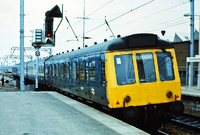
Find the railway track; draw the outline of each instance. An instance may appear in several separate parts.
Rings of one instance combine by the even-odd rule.
[[[196,115],[185,113],[182,114],[184,115],[179,116],[174,119],[171,120],[171,123],[176,125],[180,127],[183,127],[185,129],[191,130],[195,132],[196,133],[200,133],[200,117]]]
[[[158,130],[157,131],[156,135],[170,135],[162,131]]]

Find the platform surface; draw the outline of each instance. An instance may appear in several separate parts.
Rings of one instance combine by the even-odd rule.
[[[190,86],[192,87],[186,86],[188,87],[184,86],[181,86],[181,95],[188,96],[196,97],[200,98],[200,90],[198,90],[197,86]]]
[[[77,101],[71,99],[56,92],[33,92],[0,92],[0,135],[121,135],[119,134],[128,135],[145,135],[148,134],[138,129],[123,122],[105,114],[95,109],[81,103]]]

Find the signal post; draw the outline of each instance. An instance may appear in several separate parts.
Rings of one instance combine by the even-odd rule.
[[[36,57],[36,65],[35,82],[35,90],[38,90],[38,75],[39,59],[40,53],[39,49],[42,47],[54,47],[55,45],[55,34],[58,28],[61,23],[63,18],[63,14],[61,13],[60,9],[56,4],[51,10],[46,12],[45,15],[46,16],[45,21],[45,34],[43,39],[42,29],[36,29],[35,32],[35,42],[32,43],[32,46],[36,49],[35,53]],[[54,17],[62,18],[56,30],[54,31],[53,29],[53,25]]]

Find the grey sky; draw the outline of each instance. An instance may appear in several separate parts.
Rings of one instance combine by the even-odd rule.
[[[190,30],[190,21],[189,17],[183,17],[183,14],[190,13],[190,4],[189,0],[122,0],[85,0],[85,10],[86,16],[90,19],[86,19],[85,28],[86,33],[85,36],[93,38],[85,40],[85,44],[89,45],[93,45],[94,41],[100,43],[106,38],[110,41],[112,35],[105,23],[105,17],[115,35],[121,34],[123,36],[138,33],[154,33],[163,38],[172,40],[174,36],[175,32],[189,34]],[[56,44],[53,50],[53,54],[73,49],[76,49],[83,46],[82,40],[83,26],[82,20],[78,17],[83,17],[83,6],[84,0],[39,0],[25,0],[25,28],[25,47],[31,47],[31,34],[30,30],[42,29],[45,17],[45,12],[57,5],[61,8],[64,3],[64,17],[67,16],[76,34],[79,38],[79,42],[76,41],[66,42],[68,40],[75,40],[75,37],[66,20],[64,19],[56,35]],[[1,50],[0,57],[4,57],[6,55],[10,55],[10,48],[13,46],[20,46],[19,30],[20,26],[20,0],[1,0],[0,9],[0,19],[1,17],[0,26],[1,31],[0,36],[0,40]],[[200,0],[195,0],[195,14],[200,14]],[[198,30],[199,26],[198,18],[195,19],[195,29]],[[54,19],[54,28],[57,26],[60,19]],[[166,36],[161,36],[161,30],[166,30]],[[15,56],[20,53],[15,52]]]

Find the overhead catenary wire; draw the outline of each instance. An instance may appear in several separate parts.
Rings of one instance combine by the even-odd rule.
[[[174,6],[164,9],[159,11],[146,16],[140,18],[132,21],[127,22],[123,24],[119,25],[113,28],[117,28],[131,23],[144,19],[148,18],[155,15],[159,14],[163,12],[177,7],[185,4],[190,2],[191,1],[187,1],[185,2],[184,2],[180,4],[178,4]]]
[[[155,29],[159,27],[162,27],[160,28],[167,26],[165,25],[175,24],[181,21],[187,20],[185,19],[187,18],[180,17],[178,18],[176,18],[172,20],[166,21],[156,24],[155,24],[151,26],[145,27],[141,29],[138,30],[141,31],[146,30],[144,31],[151,29]]]
[[[162,27],[162,28],[163,29],[168,28],[175,26],[184,24],[185,23],[189,23],[191,21],[189,20],[182,20],[184,21],[173,23],[175,24],[170,24],[166,26]],[[162,29],[161,28],[157,28],[158,29],[149,30],[152,31],[156,31]],[[198,18],[194,19],[197,20],[198,20]]]
[[[130,10],[130,11],[124,13],[114,18],[107,22],[111,22],[117,19],[130,13],[131,12],[132,12],[150,3],[154,1],[155,0],[151,0],[151,1],[145,3],[135,8]],[[105,21],[104,23],[84,33],[88,33],[92,31],[101,27],[107,23]],[[79,35],[77,36],[79,37],[83,35],[81,34]]]
[[[102,6],[91,13],[84,18],[90,19],[88,17],[101,9],[113,1],[114,0],[112,0]],[[82,21],[80,19],[79,21],[71,25],[73,26]]]
[[[140,8],[154,1],[155,0],[152,0],[150,1],[135,8],[130,10],[131,11],[129,11],[118,16],[114,18],[109,21],[108,22],[108,23],[113,21],[127,14]],[[87,33],[91,32],[92,31],[101,27],[107,23],[105,21],[104,23],[86,32]],[[79,36],[81,36],[80,34]]]
[[[146,16],[138,19],[124,24],[114,27],[112,28],[115,29],[122,26],[126,25],[130,23],[138,21],[152,16],[163,12],[177,7],[185,4],[191,1],[185,1],[185,2],[178,4],[168,8],[162,10],[154,13]],[[106,23],[102,24],[94,28],[89,31],[86,32],[90,32],[97,29],[98,28],[102,27],[102,26]],[[119,16],[109,21],[107,22],[110,22],[114,20],[119,18]],[[171,25],[170,27],[177,26],[175,25]],[[129,13],[131,10],[129,12],[125,12],[127,13]],[[124,15],[126,14],[124,12]],[[123,14],[121,15],[120,16],[122,16]],[[178,23],[181,24],[183,23]]]
[[[125,13],[120,15],[121,16],[117,16],[116,18],[114,18],[108,22],[111,22],[126,15],[133,11],[134,11],[150,3],[154,1],[155,0],[152,0],[148,2],[137,7],[133,9],[132,9],[129,11]]]
[[[189,23],[190,22],[189,19],[182,17],[180,17],[169,21],[158,24],[148,27],[141,29],[141,30],[156,31],[162,29],[169,28],[174,26],[181,25],[185,23]],[[199,14],[199,12],[195,13],[198,14]],[[194,19],[197,20],[198,20],[198,18]]]
[[[135,8],[130,10],[130,11],[124,13],[114,18],[109,21],[107,21],[108,23],[113,21],[128,14],[131,12],[132,12],[150,3],[154,1],[155,0],[151,0],[151,1],[145,3]],[[104,23],[84,33],[88,33],[103,26],[107,23],[105,21]],[[81,34],[76,37],[79,37],[83,35],[84,34]],[[109,4],[111,1],[108,3]],[[114,0],[112,0],[112,1],[113,1]],[[107,5],[107,4],[106,3],[106,5]],[[99,7],[99,9],[100,9],[100,8]],[[96,11],[95,10],[95,12],[96,12]],[[91,15],[91,14],[90,13],[90,15]],[[87,15],[87,17],[88,17],[88,16]]]
[[[114,0],[112,0],[108,2],[94,11],[85,17],[84,19],[91,19],[89,18],[88,17],[98,11],[106,6],[112,2]],[[70,26],[73,26],[77,24],[83,20],[80,20],[75,23]],[[65,29],[60,33],[58,35],[62,33],[66,30],[68,29],[68,27]],[[81,18],[81,17],[80,16],[80,18]],[[82,19],[83,19],[83,18],[82,17]]]
[[[191,1],[186,1],[181,3],[167,8],[154,13],[143,17],[133,21],[129,22],[126,23],[119,26],[112,28],[114,29],[119,27],[123,25],[124,25],[137,21],[150,17],[156,15],[160,13],[164,13],[163,12],[177,7],[185,4],[190,2]],[[177,22],[179,23],[175,22],[174,24],[168,24],[165,26],[161,28],[163,28],[172,27],[178,25],[180,25],[187,22],[187,21],[185,22]],[[131,12],[133,11],[131,10],[121,15],[114,18],[107,22],[109,22],[113,21]],[[104,23],[100,25],[85,32],[88,33],[97,29],[105,25],[107,23]],[[160,25],[168,22],[163,22],[165,23],[157,24]],[[154,31],[159,28],[154,28],[156,29],[152,29]],[[79,35],[77,36],[79,37],[83,34]],[[151,28],[146,27],[148,28],[146,29],[151,29]],[[147,3],[151,2],[153,1],[150,1]],[[99,33],[95,34],[98,35],[98,34]],[[140,7],[143,5],[139,6]]]

